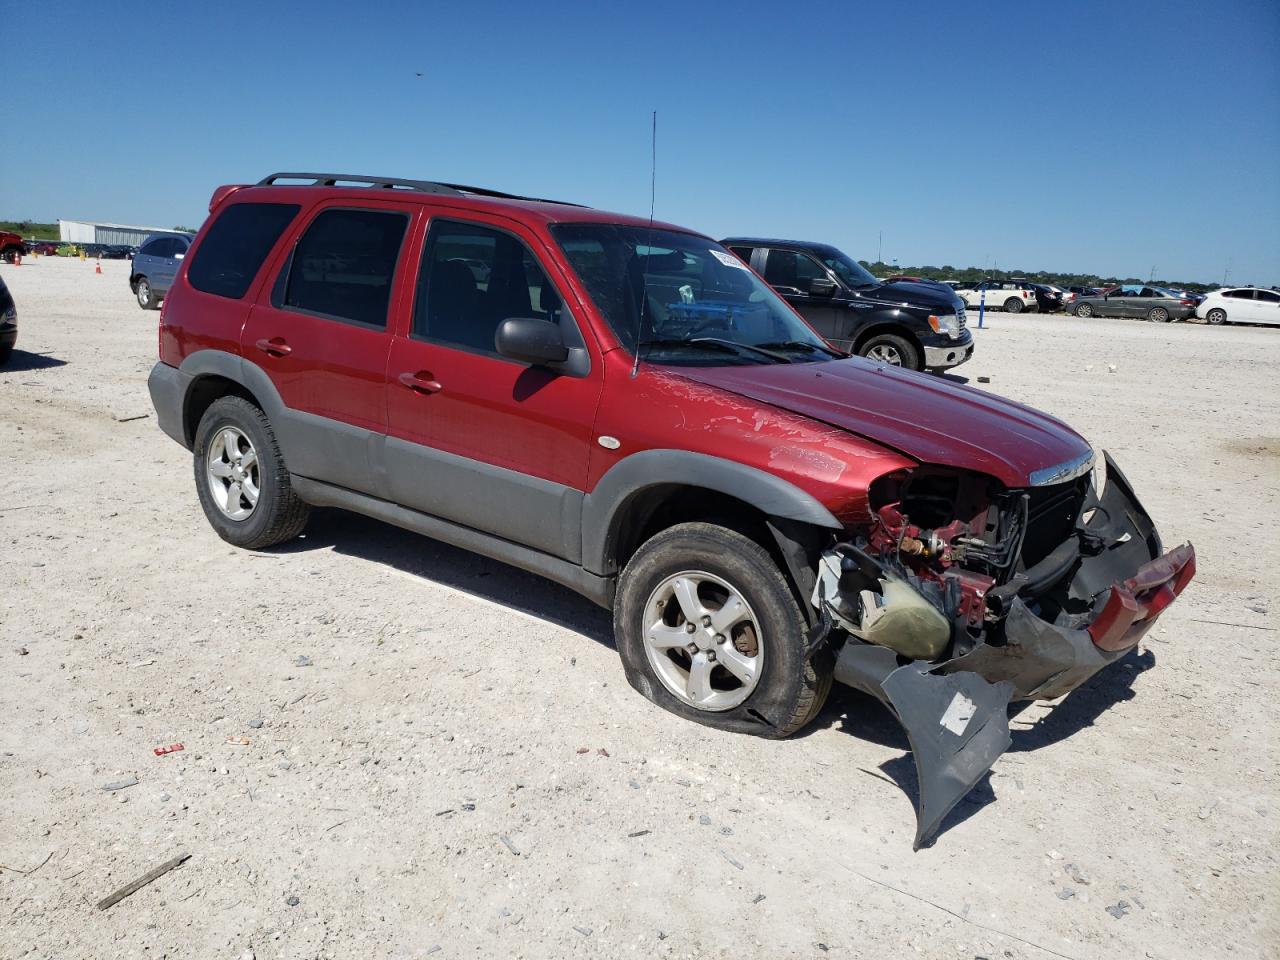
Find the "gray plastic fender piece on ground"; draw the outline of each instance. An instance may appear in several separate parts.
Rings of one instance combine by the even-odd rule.
[[[973,787],[1011,744],[1007,710],[1014,687],[1008,681],[992,684],[973,673],[959,673],[943,676],[932,674],[912,663],[896,670],[881,684],[910,741],[918,778],[917,830],[913,849],[918,850],[936,831],[946,815]]]
[[[916,850],[932,837],[949,811],[968,793],[1012,742],[1006,713],[1015,685],[1005,681],[990,683],[977,674],[964,671],[943,675],[929,672],[932,665],[916,661],[899,667],[898,657],[887,648],[850,641],[840,652],[835,669],[835,679],[881,700],[894,713],[907,734],[916,768],[918,783]]]

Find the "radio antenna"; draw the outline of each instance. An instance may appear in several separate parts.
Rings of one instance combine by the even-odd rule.
[[[648,264],[652,246],[652,237],[655,208],[656,184],[656,110],[653,110],[651,120],[651,201],[641,285],[641,299],[633,365],[631,376],[634,380],[637,374],[640,362],[642,345],[644,337],[646,308],[648,299],[647,286]]]

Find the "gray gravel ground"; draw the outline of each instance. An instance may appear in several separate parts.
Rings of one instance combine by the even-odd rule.
[[[1015,718],[1013,748],[949,820],[935,847],[912,854],[911,758],[899,728],[870,699],[840,691],[810,732],[781,744],[709,731],[663,713],[629,690],[611,645],[609,616],[558,586],[360,517],[321,513],[304,539],[268,554],[244,554],[217,540],[196,504],[189,456],[155,426],[144,384],[156,351],[156,314],[139,311],[125,286],[128,263],[39,260],[2,268],[20,307],[20,349],[0,380],[0,957],[741,957],[1176,958],[1277,956],[1277,676],[1280,453],[1280,330],[993,314],[961,376],[1064,417],[1119,459],[1170,544],[1190,538],[1200,554],[1200,575],[1137,653],[1057,705],[1036,705]],[[103,913],[94,907],[103,896],[184,850],[191,859]],[[153,747],[182,742],[186,750],[156,758]]]

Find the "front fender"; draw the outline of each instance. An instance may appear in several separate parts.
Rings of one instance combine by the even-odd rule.
[[[777,517],[836,530],[843,527],[828,509],[811,495],[785,480],[767,472],[722,458],[682,450],[656,449],[636,453],[616,463],[599,481],[583,501],[583,565],[588,571],[600,575],[610,575],[616,572],[613,556],[627,508],[641,494],[657,486],[676,485],[699,487],[736,498],[751,505],[769,517]]]

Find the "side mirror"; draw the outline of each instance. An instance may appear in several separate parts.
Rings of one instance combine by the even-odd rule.
[[[500,324],[495,335],[495,349],[502,356],[536,365],[545,365],[561,363],[568,359],[569,352],[558,324],[547,320],[532,318],[508,318]]]
[[[829,279],[821,278],[815,278],[810,282],[809,289],[810,295],[817,297],[832,297],[836,291],[836,284]]]

